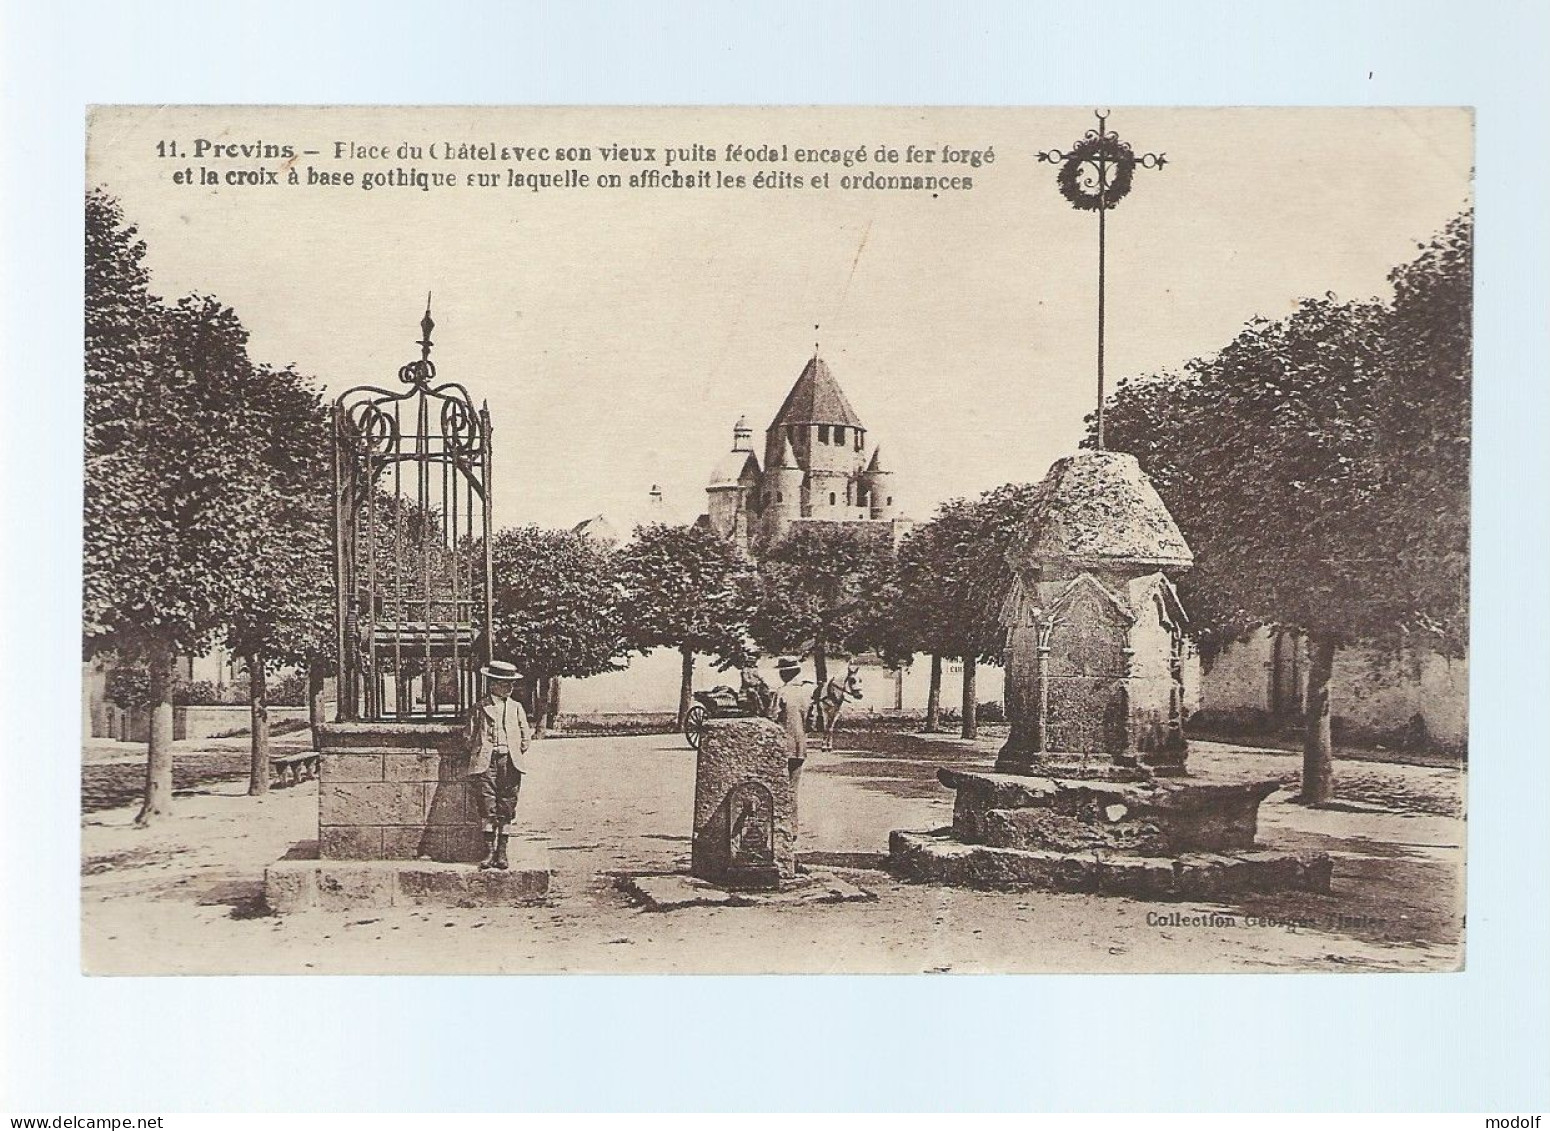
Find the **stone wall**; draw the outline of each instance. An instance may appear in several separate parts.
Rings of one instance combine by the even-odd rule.
[[[631,655],[626,668],[583,679],[562,680],[561,715],[594,716],[676,712],[682,665],[677,650],[662,648],[645,655]],[[922,713],[928,703],[930,656],[920,655],[898,675],[880,665],[864,664],[861,673],[863,700],[847,704],[846,717],[898,710]],[[997,664],[978,665],[975,694],[980,703],[1002,700],[1003,672]],[[942,708],[957,711],[961,704],[962,663],[944,660],[941,694]],[[718,671],[706,656],[697,659],[694,690],[704,690],[719,684],[737,686],[737,673]],[[838,654],[829,659],[830,677],[843,676],[846,660]],[[779,684],[772,661],[760,666],[772,686]],[[804,678],[812,678],[812,659],[805,660]]]
[[[423,723],[334,723],[322,727],[319,796],[319,855],[325,859],[428,859],[449,862],[475,862],[482,857],[484,846],[473,788],[466,775],[467,759],[461,726]]]
[[[1392,735],[1405,729],[1418,714],[1430,738],[1447,747],[1461,747],[1468,741],[1468,660],[1452,659],[1430,651],[1393,655],[1360,646],[1337,650],[1332,678],[1332,713],[1338,728],[1357,728],[1372,736]],[[1264,719],[1271,710],[1273,635],[1263,627],[1224,647],[1202,668],[1200,708],[1224,719]],[[1297,645],[1304,653],[1294,668],[1300,684],[1305,690],[1307,666],[1304,645]]]

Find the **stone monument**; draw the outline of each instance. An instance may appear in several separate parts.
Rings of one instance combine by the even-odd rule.
[[[797,787],[801,763],[792,757],[790,738],[784,728],[765,718],[707,719],[697,757],[691,861],[692,876],[733,890],[771,890],[796,877]]]
[[[1258,807],[1281,784],[1277,778],[1214,778],[1187,774],[1182,670],[1185,616],[1169,576],[1187,570],[1194,561],[1180,531],[1133,455],[1095,450],[1056,461],[1040,485],[1009,556],[1014,579],[1002,610],[1007,633],[1006,704],[1012,732],[992,771],[939,769],[938,779],[957,793],[950,834],[893,832],[889,849],[894,869],[907,878],[985,887],[1022,885],[1164,897],[1289,887],[1328,891],[1331,861],[1324,854],[1303,857],[1255,849]]]
[[[346,391],[334,404],[336,644],[339,659],[337,721],[320,728],[319,821],[315,855],[298,849],[266,872],[266,897],[273,910],[398,904],[507,902],[544,895],[550,873],[542,844],[514,839],[512,868],[504,872],[472,869],[484,851],[480,820],[467,771],[465,716],[479,694],[478,669],[489,657],[493,612],[491,547],[491,420],[487,405],[476,410],[466,387],[438,380],[431,356],[433,323],[428,304],[421,326],[421,357],[400,368],[401,393],[369,385]]]
[[[1171,516],[1132,454],[1090,452],[1056,461],[1041,484],[1009,558],[1015,579],[1002,613],[1007,636],[1007,709],[1012,731],[996,768],[1016,772],[1058,761],[1086,762],[1096,756],[1162,773],[1182,772],[1185,761],[1182,665],[1186,619],[1169,575],[1188,571],[1194,560]]]

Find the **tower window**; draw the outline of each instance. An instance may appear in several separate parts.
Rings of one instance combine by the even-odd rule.
[[[776,492],[776,502],[784,502],[784,497],[782,492]]]
[[[863,434],[860,429],[856,429],[854,436],[854,449],[858,452],[863,451]]]
[[[829,503],[831,507],[835,505],[837,501],[837,497],[835,492],[830,492],[829,497]]]
[[[886,501],[886,506],[893,506],[893,496],[887,496]]]
[[[825,424],[818,425],[818,443],[829,443],[829,426]]]
[[[838,445],[842,445],[845,440],[845,426],[835,426],[834,433],[834,442]]]

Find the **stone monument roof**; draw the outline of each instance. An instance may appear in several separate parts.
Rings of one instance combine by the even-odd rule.
[[[785,399],[772,424],[771,428],[801,424],[834,424],[860,428],[865,428],[823,360],[815,356],[810,359]]]
[[[1057,460],[1036,490],[1034,502],[1017,537],[1012,554],[1014,562],[1059,562],[1090,567],[1151,567],[1180,571],[1193,565],[1193,556],[1173,518],[1133,455],[1124,452],[1084,452]]]

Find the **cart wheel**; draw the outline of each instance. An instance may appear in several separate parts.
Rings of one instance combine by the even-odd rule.
[[[702,739],[704,726],[707,718],[707,712],[704,706],[697,704],[690,708],[685,718],[684,733],[691,749],[698,750]]]

